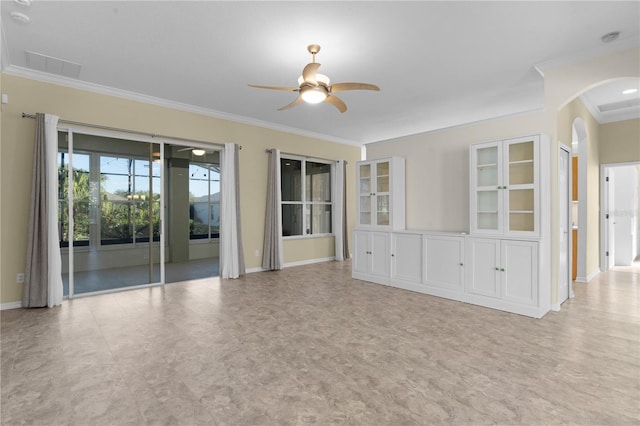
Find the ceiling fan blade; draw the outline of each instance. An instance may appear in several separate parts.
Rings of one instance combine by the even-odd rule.
[[[328,104],[329,103],[334,106],[342,113],[343,113],[347,110],[347,106],[346,105],[341,99],[334,95],[329,94],[325,100]]]
[[[275,90],[290,91],[296,91],[300,89],[297,87],[290,87],[272,86],[256,85],[252,84],[248,84],[249,87],[267,89]]]
[[[282,107],[277,110],[279,111],[289,109],[303,102],[303,101],[302,97],[298,96],[294,101],[289,104]]]
[[[305,82],[313,85],[314,86],[318,86],[318,81],[317,83],[316,77],[317,71],[321,64],[313,62],[306,65],[302,72],[302,76]]]
[[[380,88],[377,86],[372,84],[353,82],[348,82],[344,83],[337,83],[330,86],[330,92],[338,92],[350,90],[367,90],[380,91]]]

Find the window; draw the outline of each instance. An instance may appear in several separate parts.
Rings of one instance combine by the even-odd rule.
[[[159,167],[150,167],[150,161],[129,157],[100,156],[100,240],[102,245],[130,243],[137,242],[148,242],[150,223],[153,227],[153,241],[159,241],[159,213],[160,185]]]
[[[73,164],[73,191],[74,205],[73,209],[74,225],[73,246],[88,246],[90,237],[89,222],[89,190],[90,186],[89,171],[89,164],[90,158],[89,154],[74,153]],[[69,247],[69,231],[68,186],[68,179],[69,157],[68,151],[64,150],[58,153],[58,213],[59,239],[61,247]]]
[[[73,239],[73,246],[89,246],[93,236],[102,245],[123,244],[149,241],[150,222],[153,227],[153,241],[160,241],[160,168],[158,163],[150,163],[148,159],[103,155],[96,153],[84,153],[74,152],[73,157],[74,234]],[[58,206],[60,247],[69,247],[68,188],[68,178],[69,156],[67,148],[58,151]],[[91,168],[94,164],[99,166],[99,170]]]
[[[283,236],[290,236],[328,234],[332,233],[332,201],[331,197],[332,191],[332,165],[328,163],[288,158],[281,158],[282,224]]]
[[[218,165],[207,164],[189,163],[189,195],[190,239],[204,239],[219,238],[220,214],[220,170]]]

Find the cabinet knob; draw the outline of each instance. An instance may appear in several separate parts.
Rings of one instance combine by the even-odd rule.
[[[506,270],[502,268],[499,270],[503,272]]]
[[[494,269],[497,271],[499,271],[499,268],[497,267]]]
[[[395,257],[395,255],[393,254],[390,255],[393,257]]]
[[[463,266],[463,263],[459,263],[459,266]]]

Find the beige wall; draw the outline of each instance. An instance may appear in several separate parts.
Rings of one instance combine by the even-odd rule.
[[[558,114],[557,128],[558,140],[566,145],[571,147],[573,125],[576,118],[580,118],[584,125],[587,137],[586,163],[587,195],[586,247],[585,270],[586,277],[598,272],[599,267],[599,251],[600,247],[599,220],[599,214],[600,194],[599,190],[600,162],[599,154],[600,150],[600,126],[579,98],[576,98],[560,110]],[[579,218],[579,226],[585,226],[583,218]]]
[[[405,157],[407,161],[407,227],[432,230],[465,231],[469,229],[469,207],[468,146],[473,143],[541,133],[549,134],[551,141],[550,181],[551,187],[551,218],[550,267],[552,303],[557,303],[558,261],[558,157],[559,141],[570,146],[572,120],[568,118],[571,114],[584,112],[576,104],[564,109],[580,94],[604,82],[619,78],[640,77],[640,49],[633,48],[606,56],[588,60],[545,72],[544,112],[482,122],[460,127],[367,145],[367,158],[376,158],[394,155]],[[597,229],[598,206],[590,204],[589,209],[595,208],[596,223],[589,224],[591,239],[587,262],[587,268],[598,268],[597,250],[599,237]],[[600,162],[597,141],[590,148],[590,170]],[[589,191],[598,194],[598,174],[591,172],[589,176]],[[599,131],[591,127],[590,131],[596,139]],[[597,202],[599,197],[590,197]]]
[[[349,222],[350,235],[355,223],[354,215],[355,207],[355,162],[360,159],[360,148],[248,125],[123,99],[17,77],[4,74],[2,78],[2,92],[9,95],[10,103],[2,106],[1,155],[1,238],[0,277],[0,304],[21,300],[22,286],[15,283],[16,273],[25,271],[26,240],[34,130],[34,120],[20,118],[22,112],[45,112],[57,115],[64,119],[139,131],[222,143],[233,142],[242,145],[240,153],[240,177],[243,243],[247,268],[258,268],[261,263],[266,196],[267,148],[278,148],[283,151],[314,157],[333,159],[345,159],[349,162],[347,178]],[[285,263],[330,257],[335,255],[331,238],[288,241],[284,243]],[[257,249],[260,256],[254,256]]]
[[[601,164],[619,163],[628,162],[640,161],[640,119],[635,119],[618,122],[602,124],[600,127],[600,146],[599,155]]]
[[[480,123],[411,136],[400,139],[370,144],[367,145],[367,158],[372,159],[393,156],[404,157],[406,162],[406,228],[436,231],[469,231],[469,146],[474,143],[492,141],[540,133],[543,122],[542,112],[536,112],[512,117],[485,121]]]

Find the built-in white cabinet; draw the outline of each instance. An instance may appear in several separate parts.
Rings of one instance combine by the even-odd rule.
[[[421,284],[423,280],[423,272],[422,263],[423,255],[423,237],[421,234],[401,233],[392,233],[392,239],[391,262],[391,281],[415,284]]]
[[[356,175],[357,185],[357,227],[362,228],[386,230],[400,230],[405,228],[405,162],[403,158],[395,157],[358,162]]]
[[[465,267],[464,262],[465,251],[464,249],[465,237],[461,236],[454,236],[425,234],[424,239],[424,249],[425,253],[424,270],[425,284],[433,288],[433,291],[442,296],[457,299],[457,295],[464,290]]]
[[[470,147],[470,234],[475,235],[483,235],[525,237],[539,237],[541,228],[540,215],[540,176],[544,166],[548,167],[548,158],[543,165],[540,159],[541,143],[541,134],[528,137],[517,138],[494,142],[475,144]]]
[[[467,282],[467,292],[470,296],[469,301],[477,304],[536,317],[544,315],[544,303],[540,304],[538,272],[539,268],[538,255],[539,245],[536,241],[505,240],[486,238],[469,238],[467,244],[467,265],[470,272]]]
[[[460,232],[436,232],[405,229],[404,159],[392,158],[359,162],[357,166],[357,228],[354,235],[353,277],[364,280],[538,318],[546,314],[551,309],[550,270],[550,150],[548,137],[542,134],[527,137],[470,145],[470,235]]]
[[[358,230],[354,232],[354,252],[352,276],[356,278],[379,283],[384,284],[388,283],[391,264],[390,259],[390,244],[391,236],[389,232],[366,231]]]

